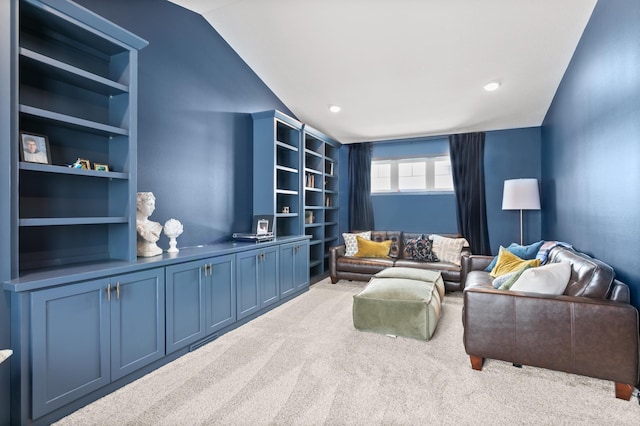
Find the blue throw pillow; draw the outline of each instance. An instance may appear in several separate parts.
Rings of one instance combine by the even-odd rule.
[[[524,260],[530,260],[535,259],[538,252],[544,243],[545,242],[541,240],[541,241],[525,246],[520,245],[516,243],[513,243],[506,249],[511,253],[515,255]],[[497,255],[492,261],[485,269],[486,272],[491,272],[497,262]]]

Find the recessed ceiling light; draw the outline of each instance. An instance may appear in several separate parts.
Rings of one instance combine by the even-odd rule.
[[[484,85],[483,87],[485,91],[494,91],[500,88],[501,87],[501,83],[497,81],[493,81]]]
[[[341,107],[336,105],[330,105],[329,108],[330,111],[334,113],[341,111]]]

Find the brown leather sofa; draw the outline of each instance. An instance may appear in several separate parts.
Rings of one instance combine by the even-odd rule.
[[[615,279],[614,272],[609,265],[568,248],[557,246],[550,250],[547,263],[567,261],[572,265],[571,278],[563,296],[555,296],[493,289],[492,279],[484,269],[493,257],[470,255],[464,293],[464,345],[473,369],[481,370],[485,357],[519,364],[539,367],[614,381],[616,397],[629,400],[634,387],[639,383],[639,341],[638,310],[631,305],[628,286]]]
[[[334,284],[341,279],[361,281],[369,281],[372,276],[382,270],[393,266],[417,268],[440,271],[447,291],[463,290],[466,271],[466,258],[471,254],[470,247],[463,247],[460,266],[453,263],[443,262],[426,262],[403,258],[405,240],[419,238],[423,233],[407,233],[400,231],[372,231],[371,240],[376,241],[392,240],[389,258],[369,258],[349,257],[345,256],[345,245],[334,246],[329,248],[329,261],[331,282]],[[463,238],[458,234],[437,234],[444,237],[457,238]]]

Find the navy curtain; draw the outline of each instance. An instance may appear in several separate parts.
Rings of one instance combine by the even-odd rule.
[[[457,205],[457,212],[458,230],[468,241],[473,254],[491,255],[486,213],[486,204],[484,170],[484,154],[485,132],[449,135],[450,153],[453,179]]]
[[[374,230],[374,221],[373,210],[371,200],[371,143],[354,143],[349,146],[349,222],[350,230]]]

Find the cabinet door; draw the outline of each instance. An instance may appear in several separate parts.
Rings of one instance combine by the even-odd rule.
[[[208,260],[209,268],[206,281],[206,333],[210,334],[236,321],[236,298],[235,275],[235,255],[228,255],[210,259]]]
[[[275,246],[261,250],[261,254],[258,265],[259,273],[259,284],[260,308],[268,306],[276,302],[280,299],[279,294],[279,247]]]
[[[258,268],[259,250],[254,250],[236,254],[237,268],[236,266],[237,276],[237,318],[241,319],[259,310]]]
[[[167,353],[173,352],[205,337],[205,309],[204,286],[204,266],[208,262],[196,261],[167,267],[166,272],[166,349]]]
[[[308,241],[295,243],[294,256],[294,260],[295,270],[294,268],[295,284],[296,290],[300,290],[309,286],[309,245]]]
[[[152,362],[161,358],[165,355],[165,304],[164,267],[152,270],[146,271],[111,278],[111,379],[116,380]]]
[[[110,383],[109,361],[110,357],[110,309],[107,292],[108,279],[103,279],[34,292],[31,299],[32,355],[32,417],[37,418],[101,387]]]
[[[283,298],[296,290],[296,272],[294,260],[295,253],[294,253],[297,243],[291,243],[280,246],[280,293]]]

